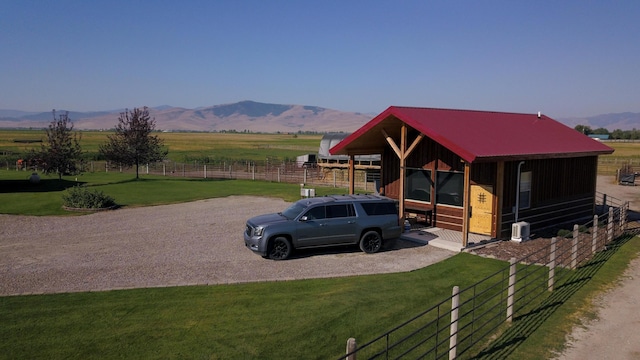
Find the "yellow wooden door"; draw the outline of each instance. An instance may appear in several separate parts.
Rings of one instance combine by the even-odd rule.
[[[493,187],[489,185],[471,185],[470,194],[471,217],[469,224],[469,231],[474,233],[491,235],[493,219],[493,201],[494,203]]]

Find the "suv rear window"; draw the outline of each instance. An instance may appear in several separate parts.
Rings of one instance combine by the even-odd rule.
[[[397,215],[398,213],[397,208],[395,204],[391,202],[373,202],[369,203],[360,203],[366,213],[370,216],[381,215],[388,215],[392,214]]]

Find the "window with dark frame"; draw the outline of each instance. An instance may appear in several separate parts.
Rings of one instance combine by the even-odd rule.
[[[464,191],[464,173],[447,171],[437,171],[436,177],[436,203],[446,205],[463,207]]]
[[[522,172],[520,177],[519,192],[519,209],[529,209],[531,206],[531,187],[532,171]]]
[[[426,202],[431,203],[431,191],[433,183],[431,176],[431,170],[427,170],[416,168],[406,168],[405,195],[405,199],[410,200]]]

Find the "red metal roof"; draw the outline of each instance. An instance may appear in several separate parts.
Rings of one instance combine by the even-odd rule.
[[[613,149],[574,130],[544,115],[496,112],[429,108],[401,107],[391,106],[331,149],[331,154],[344,154],[357,155],[379,153],[388,146],[382,134],[383,129],[398,142],[400,124],[402,122],[444,146],[468,162],[483,161],[495,161],[501,159],[517,160],[522,159],[587,156],[613,153]]]

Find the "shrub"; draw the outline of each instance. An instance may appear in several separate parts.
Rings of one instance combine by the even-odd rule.
[[[559,229],[557,233],[557,237],[573,237],[573,230],[571,229]],[[590,233],[590,228],[584,225],[580,225],[578,231],[581,233]]]
[[[92,190],[84,186],[75,186],[70,188],[62,195],[63,201],[63,206],[71,208],[94,209],[102,209],[111,207],[116,205],[114,199],[98,190]]]

